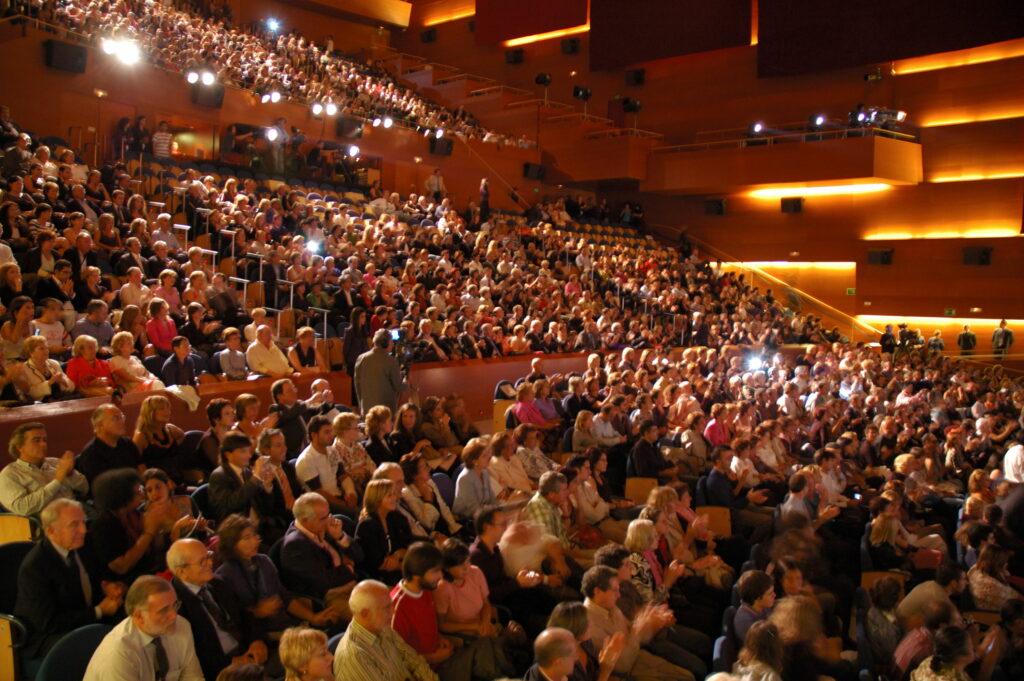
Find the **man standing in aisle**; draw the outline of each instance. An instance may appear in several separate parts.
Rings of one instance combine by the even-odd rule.
[[[439,168],[435,168],[432,175],[428,177],[425,183],[425,187],[427,194],[431,196],[435,204],[439,204],[446,193],[445,184]]]
[[[970,326],[965,324],[962,331],[957,338],[957,344],[960,350],[961,356],[968,357],[973,356],[977,341],[976,335],[970,330]]]
[[[997,361],[1004,359],[1014,343],[1014,335],[1012,330],[1008,328],[1006,319],[1002,319],[997,328],[993,331],[992,340],[993,353]]]

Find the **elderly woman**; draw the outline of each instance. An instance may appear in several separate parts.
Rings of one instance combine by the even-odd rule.
[[[410,453],[402,457],[400,464],[403,473],[405,485],[402,491],[403,502],[416,520],[429,534],[439,533],[447,537],[459,533],[464,527],[458,522],[442,496],[436,484],[432,479],[429,466],[420,454]]]
[[[578,412],[572,431],[572,452],[583,452],[592,447],[602,447],[599,441],[593,434],[594,415],[591,411],[583,409]]]
[[[48,402],[75,397],[75,383],[62,371],[59,362],[49,358],[49,349],[45,337],[37,335],[27,338],[23,344],[23,354],[25,362],[15,378],[16,387],[24,395],[37,402]]]
[[[512,431],[503,431],[494,435],[492,439],[492,448],[494,452],[489,469],[492,477],[502,489],[521,492],[530,496],[535,491],[536,485],[527,474],[521,459],[515,456],[515,441]]]
[[[407,520],[398,510],[400,491],[397,485],[390,480],[371,480],[366,489],[355,536],[364,552],[364,567],[369,573],[390,584],[396,584],[401,577],[401,566],[406,550],[413,540],[412,533]]]
[[[132,392],[147,392],[165,389],[163,382],[150,372],[146,368],[138,357],[133,354],[135,347],[135,339],[132,333],[128,331],[120,331],[113,336],[111,343],[113,355],[109,362],[112,375],[117,386],[127,393]]]
[[[114,391],[115,384],[108,362],[97,357],[98,345],[96,339],[89,335],[84,334],[75,339],[72,350],[72,358],[67,365],[67,375],[74,383],[80,393],[88,397],[94,396],[109,395]]]
[[[322,351],[317,347],[315,331],[312,327],[306,326],[297,330],[296,341],[288,351],[287,356],[292,368],[298,373],[326,373],[330,371],[330,366]]]
[[[338,453],[346,474],[350,476],[360,490],[373,473],[375,465],[360,441],[361,433],[359,426],[359,417],[356,413],[347,412],[336,415],[332,423],[332,428],[335,438],[333,445]]]
[[[301,627],[286,629],[280,640],[278,654],[285,671],[285,681],[333,681],[334,675],[332,666],[333,656],[327,646],[327,636],[319,630]]]
[[[463,450],[462,455],[463,468],[456,481],[455,496],[452,509],[459,518],[471,518],[476,510],[485,505],[497,504],[505,495],[503,491],[497,496],[488,470],[491,458],[491,449],[488,436],[471,439]]]
[[[259,552],[261,540],[256,523],[244,515],[232,514],[224,519],[218,529],[218,548],[223,562],[216,573],[232,590],[238,601],[251,615],[257,638],[264,639],[270,634],[283,631],[296,620],[309,622],[315,626],[326,626],[337,620],[340,615],[332,606],[319,611],[313,609],[310,599],[293,596],[281,583],[278,571],[268,556]]]

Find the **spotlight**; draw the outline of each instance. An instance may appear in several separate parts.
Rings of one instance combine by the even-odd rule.
[[[277,140],[279,136],[279,132],[276,128],[270,127],[272,128],[267,128],[265,135],[268,141],[273,142]]]
[[[336,115],[337,111],[337,106],[332,102],[328,102],[325,107],[325,110],[328,116],[332,116]]]
[[[552,76],[550,73],[542,72],[536,75],[535,80],[535,84],[540,85],[546,87],[551,85],[552,81]]]
[[[431,131],[428,127],[428,129],[425,129],[423,132],[424,137],[428,137],[431,133]]]
[[[270,93],[269,98],[272,103],[278,103],[281,99],[281,93],[275,90]]]
[[[811,133],[819,133],[822,131],[826,121],[826,116],[818,114],[820,115],[812,115],[809,117],[806,129]],[[811,134],[804,137],[805,141],[820,141],[823,137],[819,134]]]
[[[272,96],[268,93],[266,93],[261,96],[261,103],[265,104],[270,102]]]
[[[311,253],[316,254],[320,253],[321,246],[320,242],[316,241],[309,241],[306,245],[307,250]]]
[[[197,83],[199,79],[199,74],[195,71],[191,70],[187,72],[186,79],[188,83],[193,84]]]
[[[373,127],[379,127],[382,123],[382,119],[379,117],[377,117],[373,119],[372,124]]]
[[[207,71],[202,73],[201,77],[201,81],[204,86],[212,86],[215,81],[215,76],[211,71]]]
[[[907,115],[907,112],[903,111],[898,111],[897,114],[896,119],[898,122],[902,122],[906,119]]]
[[[108,55],[113,55],[117,50],[117,42],[111,39],[104,38],[101,43],[101,48],[104,53]]]
[[[312,107],[312,112],[314,116],[318,116],[322,113],[324,108],[322,104],[318,103],[314,103]]]
[[[745,145],[746,146],[757,146],[766,145],[769,140],[762,138],[765,128],[764,124],[758,120],[748,126],[746,134],[747,139]]]
[[[856,122],[859,123],[863,124],[867,119],[867,114],[863,112],[859,112],[856,117]]]
[[[348,155],[351,157],[357,157],[360,151],[359,147],[355,145],[350,145],[348,149]]]
[[[127,40],[123,40],[116,43],[115,49],[115,53],[119,61],[126,65],[132,65],[138,62],[141,58],[141,54],[138,45],[133,41]]]
[[[592,92],[590,88],[581,86],[573,86],[573,98],[585,102],[591,98]]]
[[[764,362],[762,358],[758,356],[753,356],[748,359],[746,363],[746,367],[748,371],[757,371],[763,368]]]
[[[386,130],[387,129],[391,128],[394,122],[392,118],[390,117],[385,117],[383,120],[383,126]]]
[[[817,115],[812,117],[811,115],[809,128],[820,129],[823,127],[826,120],[826,117],[822,115]]]
[[[270,32],[276,32],[280,29],[280,24],[278,20],[274,18],[269,18],[266,22],[266,26]]]
[[[440,139],[444,136],[445,132],[442,128],[438,128],[435,134],[436,139]]]

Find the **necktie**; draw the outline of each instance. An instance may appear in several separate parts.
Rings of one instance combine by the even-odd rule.
[[[228,620],[224,613],[214,599],[208,588],[204,586],[200,589],[198,594],[205,608],[218,628],[224,632],[231,634],[232,629]]]
[[[67,558],[67,562],[70,570],[78,576],[86,606],[92,606],[92,589],[90,579],[77,559],[77,555],[75,551],[70,551]]]
[[[282,491],[282,493],[286,507],[290,510],[294,503],[294,496],[289,483],[287,476],[282,468],[277,468],[275,472],[277,479]]]
[[[162,643],[161,638],[158,636],[153,639],[152,643],[155,651],[155,681],[165,681],[169,668],[169,663],[167,655]]]

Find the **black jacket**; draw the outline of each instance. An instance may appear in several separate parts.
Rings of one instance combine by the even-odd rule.
[[[179,613],[191,624],[196,653],[205,678],[216,679],[221,670],[230,665],[232,657],[245,651],[252,641],[250,635],[243,629],[246,621],[232,589],[218,577],[214,576],[208,585],[214,600],[220,608],[227,623],[227,630],[238,642],[238,647],[232,651],[224,652],[213,620],[203,605],[203,601],[176,577],[171,581],[181,605]]]

